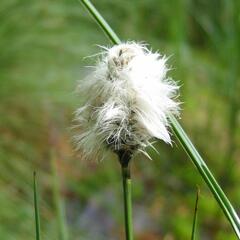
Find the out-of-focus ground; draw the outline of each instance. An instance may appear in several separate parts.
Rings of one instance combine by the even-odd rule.
[[[34,223],[32,177],[33,170],[37,171],[39,183],[42,239],[59,239],[57,217],[53,195],[53,177],[51,163],[55,158],[60,183],[61,195],[65,205],[69,239],[84,240],[112,240],[123,239],[122,189],[119,165],[116,158],[108,159],[101,163],[80,161],[71,144],[73,113],[81,99],[75,92],[77,80],[82,78],[87,70],[82,66],[92,64],[93,59],[82,59],[99,51],[98,45],[111,45],[100,29],[78,1],[56,0],[31,1],[27,0],[2,0],[0,6],[0,240],[29,240],[35,238]],[[238,0],[203,0],[137,1],[103,0],[94,2],[99,10],[122,39],[148,42],[152,48],[170,57],[169,64],[173,69],[168,73],[181,84],[182,117],[180,121],[195,144],[239,213],[240,209],[240,157],[239,97],[240,89],[240,9]],[[229,224],[191,162],[174,138],[173,148],[162,143],[157,144],[159,155],[150,153],[154,160],[150,161],[141,156],[135,158],[132,165],[134,186],[133,190],[135,235],[137,240],[173,240],[190,239],[196,188],[197,184],[201,190],[197,231],[199,239],[230,240],[236,238]]]

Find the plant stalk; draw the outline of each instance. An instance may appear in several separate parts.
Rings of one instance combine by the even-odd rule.
[[[199,198],[200,190],[201,189],[197,188],[196,198],[194,212],[193,222],[192,231],[191,240],[195,240],[196,230],[197,219],[198,213],[198,206]]]
[[[122,175],[123,187],[124,207],[125,228],[125,232],[126,240],[133,240],[133,230],[132,211],[132,184],[131,177],[130,166],[131,154],[127,153],[128,152],[124,152],[122,153],[118,153],[119,159],[121,165]]]
[[[34,202],[35,218],[35,226],[36,236],[36,240],[40,240],[40,221],[39,214],[38,199],[38,195],[36,179],[36,172],[33,173],[33,177],[34,183],[33,181],[34,195]]]

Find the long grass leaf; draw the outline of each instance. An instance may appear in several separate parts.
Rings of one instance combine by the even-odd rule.
[[[239,239],[240,239],[240,221],[238,216],[236,212],[232,206],[230,202],[217,182],[211,172],[202,158],[178,122],[175,117],[171,116],[170,115],[170,119],[172,124],[172,128],[177,138],[188,155],[198,170],[205,182],[208,186],[217,201],[224,213],[227,218],[231,224],[235,232]]]
[[[87,0],[78,0],[82,2],[87,9],[91,14],[92,18],[93,17],[103,30],[104,32],[110,39],[114,44],[118,44],[121,43],[121,40],[101,15],[91,2]]]
[[[236,212],[232,206],[230,202],[215,179],[211,172],[208,168],[206,164],[179,123],[175,117],[171,115],[169,118],[174,133],[184,149],[186,151],[193,163],[196,167],[211,191],[225,215],[229,221],[239,240],[240,238],[240,221],[238,216]],[[94,6],[89,0],[81,0],[82,3],[98,23],[104,32],[110,39],[114,44],[122,43],[118,37]]]
[[[36,180],[36,172],[34,172],[33,177],[34,182],[33,186],[34,190],[34,201],[35,217],[35,224],[36,236],[36,240],[40,240],[40,221],[39,216],[38,199],[37,185]]]

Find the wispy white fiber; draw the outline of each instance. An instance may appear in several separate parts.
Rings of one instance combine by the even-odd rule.
[[[176,100],[179,88],[173,80],[167,77],[168,68],[166,64],[167,58],[157,53],[153,53],[144,45],[133,42],[127,42],[108,48],[103,48],[98,61],[90,73],[84,80],[80,81],[78,88],[80,97],[83,101],[82,105],[76,112],[76,120],[78,124],[78,133],[75,137],[78,147],[85,157],[98,157],[106,148],[116,152],[120,150],[125,150],[133,153],[136,151],[144,151],[145,147],[149,145],[151,140],[155,138],[162,140],[167,143],[171,143],[170,135],[168,129],[169,125],[168,118],[169,114],[178,114],[179,110],[179,104]]]

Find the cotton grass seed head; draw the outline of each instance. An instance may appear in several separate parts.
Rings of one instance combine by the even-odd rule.
[[[124,151],[128,152],[132,154],[139,151],[144,152],[145,147],[151,144],[153,138],[162,140],[167,143],[171,143],[170,135],[168,130],[169,126],[168,118],[169,114],[178,114],[179,110],[179,104],[176,100],[177,93],[179,88],[174,81],[166,76],[169,69],[166,64],[167,58],[157,53],[153,53],[144,45],[133,42],[127,42],[108,48],[104,47],[97,62],[92,71],[84,80],[80,82],[78,87],[81,99],[83,99],[83,104],[76,112],[76,120],[78,124],[78,133],[75,137],[78,149],[82,152],[84,157],[97,158],[101,158],[104,151],[109,149],[115,152]]]

